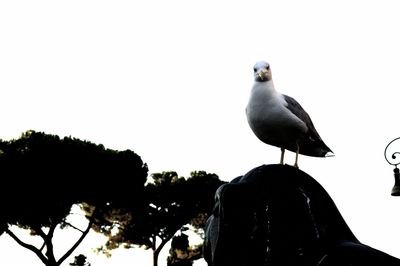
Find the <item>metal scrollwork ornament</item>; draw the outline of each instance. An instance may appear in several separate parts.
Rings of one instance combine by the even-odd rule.
[[[389,164],[394,166],[394,172],[395,184],[393,188],[392,187],[391,195],[394,196],[400,196],[400,169],[397,167],[400,163],[400,152],[398,151],[394,151],[393,153],[393,146],[392,144],[397,141],[400,140],[400,137],[394,139],[386,146],[384,154],[386,160]]]

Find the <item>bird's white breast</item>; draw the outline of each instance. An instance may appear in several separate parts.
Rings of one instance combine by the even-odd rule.
[[[272,80],[267,82],[256,82],[253,86],[248,104],[246,110],[247,118],[251,128],[258,138],[265,142],[273,142],[277,139],[285,141],[294,141],[292,140],[285,140],[288,131],[294,132],[305,133],[307,130],[305,123],[287,109],[287,103],[282,95],[275,90]]]

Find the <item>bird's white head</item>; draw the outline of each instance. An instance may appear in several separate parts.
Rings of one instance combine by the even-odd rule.
[[[271,80],[272,78],[272,76],[269,63],[264,61],[259,61],[261,62],[257,62],[254,66],[254,75],[255,81],[262,82],[266,82]]]

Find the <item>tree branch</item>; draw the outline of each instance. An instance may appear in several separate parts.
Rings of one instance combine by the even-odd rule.
[[[39,250],[41,253],[42,251],[46,245],[46,242],[44,241],[40,249]]]
[[[64,260],[69,257],[72,253],[79,245],[83,240],[89,232],[94,222],[94,213],[93,213],[89,220],[88,226],[87,227],[75,244],[57,261],[58,266],[59,265],[61,265]]]
[[[52,223],[49,229],[49,231],[47,235],[48,239],[51,240],[53,238],[54,232],[58,224],[59,223]]]
[[[174,235],[173,234],[169,236],[165,239],[162,239],[161,237],[161,242],[159,246],[156,249],[154,253],[158,254],[157,255],[158,257],[158,255],[166,244],[171,240]]]
[[[55,227],[56,229],[57,224],[51,224],[49,228],[49,232],[46,234],[40,227],[34,228],[34,229],[44,241],[44,243],[40,250],[40,251],[43,250],[44,246],[46,246],[46,250],[45,254],[47,257],[48,261],[55,262],[54,251],[53,242],[52,244],[52,239],[54,235]]]
[[[84,233],[84,231],[71,224],[68,222],[64,222],[65,224],[82,233]]]
[[[46,264],[48,263],[48,259],[41,253],[39,249],[38,249],[34,246],[26,243],[19,239],[11,230],[7,228],[5,231],[8,235],[9,235],[21,246],[29,250],[30,250],[36,254],[41,260],[44,264]]]
[[[47,240],[47,236],[41,228],[37,226],[33,226],[31,228],[35,231],[33,232],[37,234],[46,242]]]
[[[56,228],[57,224],[52,223],[49,229],[49,231],[47,235],[45,235],[46,239],[45,241],[46,245],[46,255],[49,260],[49,261],[54,262],[56,261],[54,254],[54,248],[52,240],[54,235],[54,232]]]

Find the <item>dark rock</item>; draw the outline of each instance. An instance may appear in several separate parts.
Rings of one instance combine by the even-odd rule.
[[[296,168],[285,165],[263,165],[252,170],[245,175],[237,178],[227,184],[222,185],[216,192],[215,205],[212,216],[208,219],[205,230],[204,256],[209,266],[342,266],[370,265],[383,266],[400,265],[400,260],[382,252],[360,243],[354,235],[339,212],[332,199],[321,185],[309,175]]]

